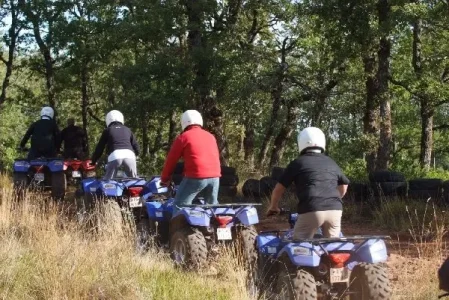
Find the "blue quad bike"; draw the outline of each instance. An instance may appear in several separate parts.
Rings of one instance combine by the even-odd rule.
[[[286,231],[263,231],[257,236],[256,245],[258,256],[257,266],[255,274],[260,290],[277,294],[279,299],[305,300],[326,299],[376,300],[385,299],[391,299],[392,290],[390,284],[385,263],[388,257],[385,239],[390,239],[390,236],[351,236],[345,237],[341,234],[340,238],[323,238],[320,229],[313,239],[294,240],[292,236],[294,224],[298,216],[297,214],[289,214],[289,221],[291,229]]]
[[[65,195],[67,186],[66,177],[64,171],[64,160],[61,158],[40,158],[29,160],[25,158],[19,158],[14,160],[13,169],[13,183],[14,191],[19,200],[23,199],[29,190],[34,191],[50,190],[53,198],[57,200],[63,199]],[[28,149],[20,149],[24,151]]]
[[[120,209],[122,216],[124,222],[139,225],[138,223],[141,219],[141,215],[143,207],[141,200],[141,193],[147,180],[143,177],[133,178],[125,175],[109,180],[104,180],[97,178],[89,178],[81,180],[81,188],[77,194],[77,212],[78,220],[81,221],[88,219],[95,219],[92,214],[93,211],[96,204],[103,204],[107,202],[116,203]]]
[[[146,209],[143,213],[143,222],[149,235],[157,245],[168,245],[171,257],[176,265],[189,269],[197,269],[204,265],[213,254],[219,244],[228,244],[234,246],[242,263],[253,266],[258,256],[254,246],[257,232],[254,226],[259,222],[257,210],[254,206],[259,204],[221,204],[213,205],[205,204],[201,198],[195,199],[194,204],[181,207],[179,211],[173,215],[174,195],[175,189],[160,186],[160,177],[153,177],[146,185],[142,196]]]

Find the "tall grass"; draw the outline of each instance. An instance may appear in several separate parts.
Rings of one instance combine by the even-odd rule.
[[[10,183],[4,176],[0,176],[0,196],[2,202],[0,208],[0,281],[0,298],[5,299],[249,299],[241,272],[237,265],[229,260],[217,263],[217,268],[221,271],[211,275],[205,275],[209,270],[205,269],[203,273],[184,272],[174,268],[166,254],[151,248],[148,253],[138,253],[135,248],[133,233],[122,228],[120,217],[116,214],[107,213],[103,226],[94,234],[87,233],[62,210],[51,203],[45,204],[45,197],[33,195],[18,203],[14,201]]]

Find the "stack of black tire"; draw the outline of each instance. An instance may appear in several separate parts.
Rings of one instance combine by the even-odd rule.
[[[350,183],[348,186],[347,192],[343,198],[344,201],[359,202],[363,202],[363,200],[368,198],[369,196],[369,186],[370,185],[365,182],[350,179]]]
[[[231,167],[225,166],[221,166],[221,173],[219,193],[219,197],[235,197],[237,193],[237,187],[239,182],[239,178],[236,173],[236,169]],[[176,165],[174,173],[172,179],[175,185],[179,185],[183,179],[183,175],[184,163],[181,162]]]
[[[393,171],[377,171],[369,174],[370,188],[372,194],[375,200],[385,199],[398,197],[403,198],[407,196],[407,182],[404,175],[401,173]]]
[[[439,179],[414,179],[409,181],[409,186],[408,193],[409,199],[421,200],[425,201],[429,198],[433,199],[434,201],[438,201],[442,198],[443,194],[443,180]]]
[[[280,167],[273,167],[271,171],[271,176],[267,176],[263,177],[259,180],[260,179],[248,179],[244,184],[242,188],[242,193],[244,197],[252,199],[256,201],[260,201],[265,198],[269,198],[275,186],[284,172],[285,169]],[[287,191],[291,192],[295,190],[294,185]]]

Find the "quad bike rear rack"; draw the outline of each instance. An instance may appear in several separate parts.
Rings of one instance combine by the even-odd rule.
[[[283,240],[293,243],[308,243],[319,246],[327,256],[330,253],[324,248],[323,244],[336,243],[348,242],[359,241],[364,241],[357,245],[357,246],[353,251],[355,252],[363,246],[367,241],[372,239],[379,240],[389,240],[392,238],[387,235],[357,235],[353,236],[350,236],[334,238],[323,238],[301,239],[295,239],[289,238]],[[284,238],[279,235],[286,232],[290,230],[274,230],[272,231],[262,231],[258,234],[276,234],[278,238]]]

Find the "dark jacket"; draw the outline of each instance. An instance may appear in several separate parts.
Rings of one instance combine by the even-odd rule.
[[[138,157],[139,153],[139,147],[133,134],[129,128],[122,124],[118,122],[112,122],[103,132],[97,145],[94,153],[92,157],[92,163],[96,163],[103,153],[105,146],[108,156],[114,151],[120,149],[127,149],[132,150]]]
[[[35,122],[30,126],[22,140],[20,144],[20,147],[24,148],[27,142],[31,138],[31,150],[41,153],[48,153],[55,152],[59,151],[61,145],[60,132],[58,127],[55,121],[51,119],[42,119]]]
[[[81,153],[86,153],[88,149],[87,148],[87,137],[84,131],[80,126],[70,125],[61,131],[61,139],[64,144],[64,156],[68,158],[76,156],[80,159],[82,157]]]

